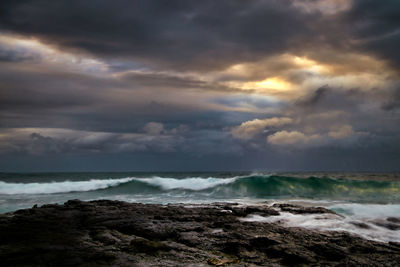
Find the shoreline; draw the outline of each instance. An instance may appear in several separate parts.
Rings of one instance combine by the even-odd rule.
[[[260,205],[240,205],[235,203],[191,204],[145,204],[106,200],[89,201],[71,200],[62,205],[50,204],[0,215],[0,262],[5,266],[39,265],[78,266],[207,266],[211,265],[222,266],[285,266],[302,265],[393,266],[400,265],[400,243],[394,242],[385,243],[369,240],[344,232],[320,231],[296,227],[287,227],[278,221],[272,222],[262,222],[248,219],[252,216],[272,217],[278,216],[282,213],[301,214],[336,214],[322,207],[306,207],[292,204]]]

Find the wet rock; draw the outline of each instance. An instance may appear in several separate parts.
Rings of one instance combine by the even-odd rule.
[[[333,213],[323,208],[307,207],[285,204],[273,205],[241,206],[228,203],[219,203],[207,205],[194,205],[190,207],[182,205],[154,205],[105,200],[86,202],[72,200],[62,205],[47,205],[0,215],[0,258],[1,266],[209,266],[295,266],[302,265],[325,266],[400,266],[400,247],[398,243],[380,243],[364,239],[340,232],[320,232],[298,228],[288,228],[276,223],[245,222],[240,219],[250,214],[259,214],[263,216],[275,216],[281,211],[297,214],[308,213]],[[387,218],[381,222],[391,225],[398,225],[396,220]]]
[[[242,206],[238,207],[231,207],[229,208],[235,216],[245,217],[250,214],[257,214],[267,216],[276,216],[280,214],[277,210],[274,209],[269,206]]]
[[[282,211],[287,212],[289,212],[295,214],[321,214],[325,213],[332,214],[336,214],[336,213],[332,211],[322,207],[305,207],[298,205],[289,204],[283,203],[276,203],[278,204],[274,204],[273,207],[278,208]]]
[[[386,221],[381,220],[379,221],[374,221],[373,223],[378,226],[391,230],[396,231],[396,230],[400,230],[400,224],[394,223],[389,222],[391,221],[384,220]]]
[[[388,217],[386,220],[393,223],[400,224],[400,217]]]
[[[400,248],[400,242],[389,242],[390,245],[395,246]]]
[[[350,223],[360,228],[365,229],[369,229],[371,228],[368,224],[361,222],[354,221],[350,222]]]
[[[170,247],[163,243],[158,241],[154,241],[139,237],[134,239],[130,242],[130,245],[129,250],[135,252],[143,253],[148,254],[155,254],[160,251],[169,251]]]
[[[259,250],[270,246],[280,244],[281,242],[275,239],[265,236],[257,236],[257,237],[250,239],[250,244],[257,249],[259,249]]]
[[[347,254],[348,252],[343,248],[334,244],[321,243],[317,243],[310,246],[310,250],[311,250],[315,253],[328,259],[333,260],[340,258],[343,255]]]

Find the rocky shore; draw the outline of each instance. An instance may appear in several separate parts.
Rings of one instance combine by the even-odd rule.
[[[63,205],[51,204],[0,215],[0,266],[210,266],[381,266],[400,266],[400,244],[375,242],[340,232],[321,232],[294,227],[290,228],[277,223],[263,223],[242,220],[250,215],[275,216],[282,212],[320,214],[333,213],[325,208],[293,206],[288,204],[251,206],[223,203],[204,205],[167,205],[135,204],[106,200],[87,202],[72,199]]]

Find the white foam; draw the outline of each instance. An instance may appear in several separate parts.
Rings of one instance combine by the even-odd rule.
[[[61,182],[39,183],[8,183],[0,181],[0,194],[8,195],[19,194],[47,194],[56,193],[79,192],[90,191],[112,187],[116,186],[120,184],[130,182],[135,178],[122,178],[120,179],[94,179],[86,181],[65,181]]]
[[[185,189],[197,191],[203,190],[209,188],[215,187],[219,185],[227,184],[232,183],[241,177],[223,178],[217,178],[211,177],[207,178],[197,177],[192,177],[181,179],[171,178],[155,177],[150,178],[135,178],[135,180],[147,183],[148,184],[160,187],[165,190],[180,189]]]
[[[273,216],[265,217],[258,215],[251,215],[241,220],[246,221],[273,223],[279,223],[289,227],[300,227],[322,231],[342,231],[351,233],[367,239],[384,242],[400,242],[400,230],[391,230],[379,224],[380,223],[388,223],[386,220],[387,217],[398,217],[400,213],[397,212],[400,207],[400,205],[384,205],[342,204],[341,207],[348,208],[350,207],[353,213],[345,214],[343,216],[332,214],[294,214],[287,212],[280,212],[280,216]]]
[[[400,204],[372,204],[350,203],[343,203],[339,204],[335,204],[328,207],[333,210],[338,212],[365,218],[372,217],[380,218],[383,217],[391,217],[391,216],[395,217],[400,216]]]

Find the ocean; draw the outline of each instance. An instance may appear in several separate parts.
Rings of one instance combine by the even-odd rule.
[[[235,172],[169,173],[120,173],[112,172],[70,173],[0,173],[0,214],[30,207],[53,203],[63,203],[71,199],[90,200],[107,199],[133,202],[167,204],[172,203],[183,203],[187,205],[202,204],[217,202],[234,202],[246,205],[274,204],[279,202],[313,206],[322,206],[338,213],[329,215],[301,214],[297,215],[282,212],[280,216],[263,217],[255,215],[244,219],[265,222],[278,222],[293,227],[302,227],[318,230],[346,231],[369,239],[386,242],[400,242],[400,173],[347,173],[343,172],[303,173],[257,173]]]

